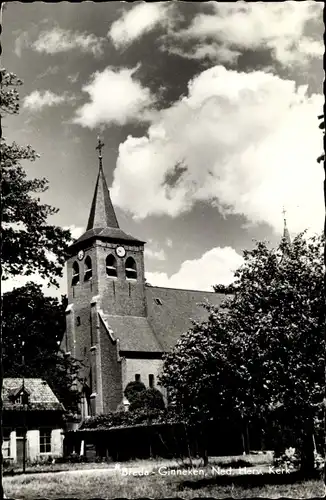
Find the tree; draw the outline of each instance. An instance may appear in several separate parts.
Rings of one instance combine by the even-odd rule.
[[[301,457],[301,470],[307,475],[312,473],[314,465],[314,420],[320,412],[324,396],[324,354],[325,300],[323,284],[323,238],[317,236],[307,239],[300,233],[291,244],[283,240],[279,249],[269,249],[265,243],[259,242],[253,250],[244,252],[244,264],[235,274],[234,295],[226,299],[221,308],[205,305],[210,315],[206,322],[195,324],[191,330],[183,335],[173,351],[165,356],[163,371],[160,383],[169,390],[169,398],[181,414],[190,422],[198,422],[203,425],[212,419],[226,419],[246,423],[254,419],[265,420],[281,413],[283,425],[290,428]]]
[[[65,356],[58,350],[65,330],[65,300],[61,303],[55,298],[45,297],[40,286],[34,283],[29,283],[24,286],[4,294],[2,306],[3,310],[2,335],[3,353],[3,371],[5,377],[39,377],[46,380],[66,409],[76,411],[79,397],[74,385],[81,365],[73,358]]]
[[[132,399],[130,403],[129,410],[131,411],[138,410],[142,410],[150,412],[157,410],[163,410],[165,407],[165,405],[162,393],[156,388],[148,388],[144,390],[137,393]]]
[[[62,270],[65,260],[67,247],[71,240],[71,232],[48,223],[47,219],[59,210],[41,202],[39,195],[48,189],[48,183],[46,179],[28,179],[21,162],[25,160],[35,161],[38,156],[31,146],[23,147],[15,143],[7,144],[5,138],[1,138],[0,147],[1,157],[2,227],[2,279],[7,279],[11,276],[24,275],[28,276],[37,271],[42,278],[48,279],[51,284],[57,285],[57,278],[62,275]],[[2,81],[0,86],[1,102],[1,117],[5,114],[17,114],[19,110],[19,95],[16,87],[21,85],[22,81],[12,73],[1,70]]]

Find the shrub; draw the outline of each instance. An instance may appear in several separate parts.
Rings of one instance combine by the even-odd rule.
[[[130,403],[142,392],[146,390],[145,386],[142,382],[138,381],[132,381],[127,384],[127,385],[124,392],[124,395]]]
[[[165,407],[163,396],[161,392],[157,389],[153,388],[149,388],[144,391],[139,392],[134,398],[131,402],[129,407],[129,411],[139,410],[142,409],[146,411],[163,410]]]

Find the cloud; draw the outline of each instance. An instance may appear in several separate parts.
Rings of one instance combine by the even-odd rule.
[[[77,239],[85,232],[85,228],[83,227],[72,225],[68,226],[66,226],[62,228],[66,230],[69,229],[71,233],[73,239]]]
[[[80,73],[78,72],[71,75],[68,75],[67,78],[68,81],[73,84],[76,83],[79,77]]]
[[[218,247],[210,250],[205,253],[198,259],[184,261],[181,266],[178,272],[169,277],[166,273],[158,272],[146,272],[146,279],[151,285],[175,288],[192,289],[197,290],[212,291],[212,286],[218,284],[228,285],[233,281],[235,270],[239,268],[243,262],[243,258],[231,247]]]
[[[31,282],[42,285],[42,290],[45,296],[55,297],[61,300],[61,295],[67,294],[67,283],[66,270],[64,267],[63,272],[63,277],[57,279],[59,286],[58,288],[51,286],[49,287],[47,286],[48,282],[40,277],[37,273],[26,276],[19,276],[10,278],[1,282],[1,288],[2,294],[12,291],[15,288],[19,288],[25,286],[29,282]]]
[[[36,41],[32,45],[32,47],[35,51],[53,55],[58,53],[65,52],[75,49],[78,49],[85,53],[90,53],[96,56],[101,56],[103,53],[103,46],[105,42],[105,38],[99,38],[92,34],[84,32],[83,33],[76,31],[65,30],[58,27],[52,28],[54,29],[42,31]]]
[[[23,49],[24,49],[30,45],[30,37],[28,33],[29,32],[24,31],[19,34],[15,41],[15,47],[14,51],[18,58],[19,57],[20,58],[22,54]]]
[[[131,213],[135,218],[142,219],[148,216],[165,214],[175,217],[191,209],[198,200],[205,201],[217,207],[221,212],[244,215],[250,223],[268,223],[278,232],[282,231],[282,206],[287,205],[289,226],[295,232],[309,227],[319,232],[323,225],[323,196],[322,192],[323,172],[315,161],[322,150],[322,135],[318,127],[317,117],[321,112],[324,100],[321,95],[307,96],[305,87],[296,88],[295,82],[261,71],[246,73],[228,70],[221,66],[215,66],[196,76],[188,83],[188,95],[155,115],[145,137],[129,137],[120,146],[111,193],[114,204]]]
[[[302,2],[240,2],[208,2],[213,12],[209,14],[201,13],[197,14],[186,29],[171,29],[165,38],[164,49],[172,53],[176,53],[185,57],[197,59],[206,58],[216,62],[235,62],[240,54],[244,50],[270,49],[274,58],[284,65],[291,65],[297,63],[304,64],[310,57],[321,57],[324,52],[322,37],[314,39],[306,34],[308,23],[321,21],[322,4],[310,1]]]
[[[50,66],[43,72],[37,76],[38,79],[51,75],[57,74],[61,68],[57,65],[53,66]]]
[[[129,45],[134,41],[146,33],[150,31],[159,24],[164,23],[167,18],[166,16],[168,9],[166,2],[158,2],[156,3],[144,3],[138,4],[129,10],[123,13],[122,17],[113,23],[108,33],[108,35],[111,39],[116,47],[121,47]]]
[[[144,253],[145,257],[149,258],[149,259],[162,261],[166,260],[166,256],[164,251],[163,249],[157,250],[156,250],[146,247],[144,251]]]
[[[89,94],[90,102],[85,104],[77,110],[74,122],[79,124],[85,127],[94,128],[100,125],[115,123],[123,125],[130,121],[140,121],[146,118],[145,116],[146,110],[154,103],[154,98],[147,87],[143,87],[141,83],[134,78],[134,73],[138,70],[138,66],[132,69],[123,68],[117,69],[108,67],[101,72],[97,72],[93,75],[90,83],[82,88],[83,91]]]
[[[60,104],[74,100],[74,98],[70,97],[65,94],[61,95],[54,94],[53,92],[48,90],[44,91],[40,91],[36,90],[31,93],[24,98],[23,103],[23,107],[32,111],[39,111],[45,107],[49,107],[56,106]]]

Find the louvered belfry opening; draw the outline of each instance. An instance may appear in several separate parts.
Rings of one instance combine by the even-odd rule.
[[[72,286],[74,286],[78,284],[80,280],[80,274],[79,265],[76,261],[73,263],[72,272]]]
[[[90,256],[87,256],[85,260],[85,264],[84,281],[88,281],[92,279],[92,262]]]
[[[107,276],[112,277],[117,277],[117,264],[116,259],[113,254],[109,254],[106,259],[106,272]]]
[[[126,261],[126,269],[125,267],[126,273],[126,278],[132,280],[136,280],[137,278],[137,269],[135,260],[131,257],[128,257]]]

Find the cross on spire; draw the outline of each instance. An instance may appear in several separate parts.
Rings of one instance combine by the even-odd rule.
[[[98,155],[100,168],[102,168],[102,149],[104,145],[104,143],[102,142],[100,137],[98,135],[98,143],[95,149],[98,150]]]

